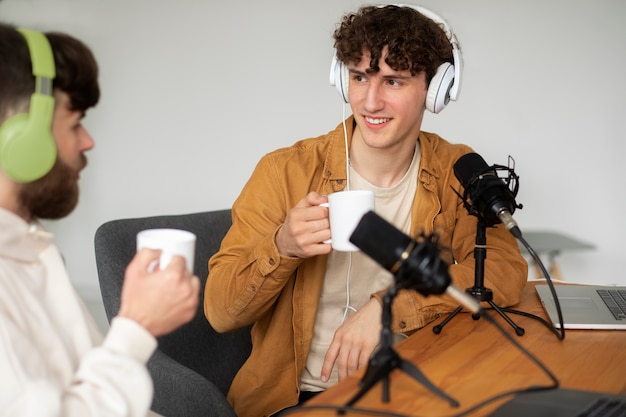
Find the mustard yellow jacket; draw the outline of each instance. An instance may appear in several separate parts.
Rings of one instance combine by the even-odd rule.
[[[254,323],[252,330],[253,351],[233,381],[228,397],[239,417],[267,416],[297,403],[300,379],[311,343],[315,318],[327,261],[327,255],[304,259],[281,256],[274,242],[275,234],[291,208],[311,190],[326,195],[345,188],[346,175],[343,127],[339,127],[325,135],[300,141],[290,147],[277,150],[262,158],[233,206],[233,224],[223,241],[220,250],[209,261],[209,274],[205,290],[205,315],[217,331],[226,332]],[[455,190],[462,192],[462,187],[453,174],[453,165],[460,156],[473,150],[467,146],[451,144],[435,134],[421,132],[418,138],[421,150],[418,186],[412,210],[412,230],[414,234],[438,232],[442,246],[452,250],[442,252],[442,258],[451,265],[449,271],[454,283],[463,290],[474,285],[474,251],[477,218],[468,214]],[[485,286],[493,290],[495,304],[503,306],[515,305],[519,302],[527,277],[527,264],[520,254],[516,241],[502,225],[487,230],[487,256],[485,262]],[[459,304],[446,296],[422,296],[414,291],[401,291],[394,300],[392,329],[398,332],[410,332],[424,326],[442,314],[453,310]],[[352,135],[353,119],[347,121],[349,139]]]

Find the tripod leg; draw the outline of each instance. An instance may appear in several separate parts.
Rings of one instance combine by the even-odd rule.
[[[517,335],[520,336],[524,335],[525,331],[523,328],[519,326],[515,323],[507,316],[505,312],[500,309],[493,301],[489,301],[490,306],[502,316],[507,323],[513,327]]]
[[[449,396],[433,384],[415,365],[408,361],[401,359],[394,350],[390,348],[379,354],[374,356],[370,362],[367,370],[360,384],[360,389],[348,402],[345,406],[351,406],[354,404],[380,380],[383,385],[382,400],[385,404],[390,401],[389,390],[390,385],[389,378],[389,373],[396,368],[401,370],[406,373],[433,393],[441,398],[446,400],[454,407],[458,407],[459,403],[453,398]]]
[[[346,405],[350,406],[355,403],[381,379],[383,382],[383,402],[389,402],[389,395],[388,391],[389,387],[388,374],[398,366],[400,358],[392,348],[386,347],[381,349],[371,358],[366,371],[360,383],[360,389],[349,401]]]
[[[400,359],[400,363],[399,365],[400,369],[406,373],[414,379],[419,382],[432,392],[441,398],[446,400],[454,407],[458,407],[459,404],[457,400],[449,396],[437,387],[429,380],[426,377],[414,364],[408,361]]]
[[[382,402],[387,404],[390,400],[390,386],[389,375],[385,375],[383,378],[382,383]]]
[[[442,330],[445,325],[455,316],[462,310],[462,306],[459,306],[439,324],[433,327],[433,331],[435,334],[439,334]]]

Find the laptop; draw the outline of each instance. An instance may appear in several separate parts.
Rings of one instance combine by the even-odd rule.
[[[563,389],[557,389],[519,394],[487,416],[492,417],[526,417],[530,416],[537,417],[626,417],[626,395],[586,391]]]
[[[554,285],[561,308],[565,329],[595,329],[626,330],[626,286],[575,285]],[[548,284],[538,284],[535,288],[543,306],[555,326],[559,328],[559,321],[553,297]]]

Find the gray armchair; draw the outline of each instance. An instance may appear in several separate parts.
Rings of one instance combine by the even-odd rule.
[[[104,224],[97,229],[95,236],[96,261],[101,291],[107,316],[109,321],[119,312],[121,288],[126,267],[136,252],[136,235],[138,231],[150,228],[177,228],[191,231],[197,235],[197,243],[195,259],[195,273],[202,282],[201,298],[198,311],[194,319],[174,332],[159,339],[159,347],[148,363],[148,368],[154,381],[155,390],[152,410],[169,417],[211,417],[236,416],[225,397],[234,376],[249,355],[251,347],[249,328],[245,328],[233,333],[219,334],[210,326],[203,313],[203,290],[208,271],[208,260],[219,248],[222,239],[231,225],[231,210],[214,211],[177,215],[114,220]]]

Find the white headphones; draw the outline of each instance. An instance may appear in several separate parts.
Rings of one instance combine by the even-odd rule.
[[[427,9],[418,6],[399,4],[398,7],[409,7],[417,11],[428,18],[441,25],[452,47],[453,57],[453,63],[446,62],[440,65],[435,75],[432,79],[429,86],[426,99],[426,108],[433,113],[438,113],[447,105],[450,100],[456,101],[459,95],[461,80],[461,55],[456,37],[445,20],[433,12]],[[347,66],[338,60],[335,55],[332,60],[330,71],[330,84],[335,87],[345,102],[348,103],[348,94],[349,72]]]

